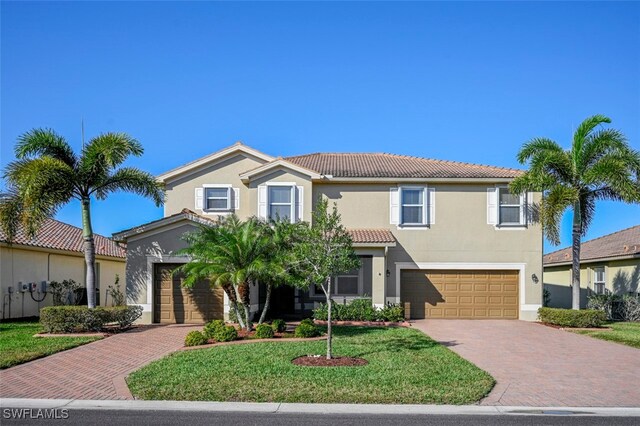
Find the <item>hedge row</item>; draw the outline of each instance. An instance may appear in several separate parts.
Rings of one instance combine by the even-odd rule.
[[[352,301],[348,304],[339,304],[334,301],[332,305],[332,320],[339,321],[376,321],[399,322],[404,320],[404,308],[399,304],[393,304],[389,303],[382,308],[376,308],[372,303],[371,298],[359,298]],[[321,303],[318,308],[314,309],[313,314],[314,320],[326,321],[328,317],[328,307],[326,303]]]
[[[538,317],[541,322],[564,327],[573,327],[584,328],[599,327],[607,320],[605,312],[597,310],[580,310],[551,308],[543,307],[538,310]]]
[[[91,309],[85,306],[49,306],[41,309],[40,314],[40,322],[45,332],[52,333],[67,333],[76,332],[99,331],[103,330],[108,325],[112,325],[119,329],[124,329],[130,327],[142,314],[143,308],[139,306],[98,307]]]

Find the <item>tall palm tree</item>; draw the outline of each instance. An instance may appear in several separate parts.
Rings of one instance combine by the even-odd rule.
[[[227,294],[238,319],[240,326],[248,331],[252,328],[250,313],[250,285],[257,283],[258,279],[266,274],[266,270],[269,266],[267,259],[271,246],[270,237],[265,228],[259,221],[253,218],[243,222],[234,215],[218,220],[217,225],[212,227],[202,227],[198,230],[184,235],[188,246],[179,253],[190,256],[191,260],[175,270],[185,274],[184,285],[188,287],[203,279],[209,280],[212,286],[220,286]],[[243,313],[238,309],[243,308]]]
[[[543,191],[542,203],[533,207],[537,212],[548,240],[557,246],[560,242],[559,231],[563,213],[568,209],[573,211],[572,242],[572,309],[580,309],[580,255],[581,241],[594,217],[597,200],[611,200],[632,203],[640,202],[640,153],[629,146],[624,135],[618,130],[599,127],[604,123],[612,122],[607,116],[595,115],[584,120],[575,131],[570,149],[566,150],[552,140],[545,138],[534,138],[522,146],[517,158],[521,164],[529,164],[528,171],[513,180],[510,186],[512,192],[519,194],[528,191]]]
[[[142,144],[125,133],[104,133],[90,140],[77,155],[67,141],[51,129],[34,129],[20,136],[15,147],[16,160],[7,165],[3,177],[6,181],[9,195],[0,202],[0,224],[11,241],[21,224],[31,237],[35,234],[47,218],[52,218],[62,206],[75,199],[81,202],[82,223],[86,269],[87,304],[89,308],[95,308],[95,254],[94,237],[91,222],[91,198],[103,200],[116,191],[132,192],[152,199],[158,207],[164,203],[164,188],[152,175],[133,167],[119,167],[130,156],[141,156],[143,152]]]

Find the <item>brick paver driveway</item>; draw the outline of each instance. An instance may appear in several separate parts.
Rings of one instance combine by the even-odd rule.
[[[182,347],[187,333],[192,330],[202,328],[189,325],[161,326],[142,327],[95,342],[0,371],[0,397],[7,398],[101,399],[132,399],[124,379],[129,373],[148,363]]]
[[[498,382],[489,396],[482,401],[482,405],[569,406],[640,406],[640,350],[629,347],[547,327],[539,324],[520,321],[494,320],[419,320],[413,325],[460,355],[491,374]]]

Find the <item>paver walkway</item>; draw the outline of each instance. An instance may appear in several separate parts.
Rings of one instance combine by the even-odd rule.
[[[132,399],[124,379],[129,373],[148,363],[180,348],[184,345],[184,338],[189,331],[202,328],[200,326],[182,325],[142,327],[59,353],[0,371],[0,397],[7,398],[104,399]]]
[[[563,406],[619,406],[640,407],[640,350],[622,345],[568,332],[529,322],[500,320],[420,320],[412,324],[417,328],[492,375],[497,381],[496,388],[480,403],[484,405]]]

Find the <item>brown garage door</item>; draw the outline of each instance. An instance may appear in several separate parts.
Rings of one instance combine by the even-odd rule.
[[[206,281],[197,283],[193,288],[187,289],[182,286],[182,277],[178,275],[174,276],[171,272],[181,264],[154,264],[154,323],[202,323],[210,320],[223,318],[223,290],[219,288],[211,289]]]
[[[401,272],[401,302],[410,304],[410,319],[426,318],[493,319],[518,319],[518,271],[477,271],[455,270],[429,271],[405,270]]]

